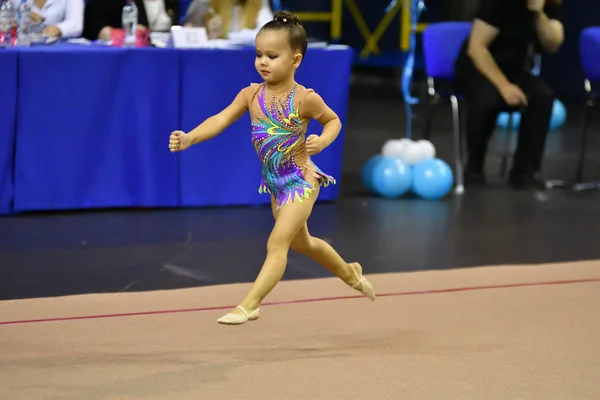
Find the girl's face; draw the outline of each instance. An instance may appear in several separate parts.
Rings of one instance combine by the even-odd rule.
[[[292,78],[296,69],[299,65],[302,58],[301,54],[295,53],[291,47],[285,30],[269,30],[260,32],[255,41],[256,52],[255,65],[256,70],[267,83],[280,83]]]

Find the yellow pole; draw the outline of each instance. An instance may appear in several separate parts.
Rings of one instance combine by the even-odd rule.
[[[368,41],[371,36],[371,33],[368,26],[365,21],[359,9],[354,0],[345,0],[346,5],[352,16],[358,28],[366,42],[369,45]],[[379,54],[380,50],[376,43],[369,47],[369,51],[375,54]]]
[[[342,34],[342,16],[343,0],[332,0],[331,25],[330,30],[331,28],[331,36],[332,40],[336,41],[340,39]]]
[[[399,3],[391,9],[384,17],[377,27],[373,34],[368,38],[366,46],[363,49],[361,53],[361,57],[365,58],[371,53],[372,49],[376,46],[382,35],[383,35],[394,18],[397,12],[400,7]]]
[[[327,12],[312,12],[308,11],[310,12],[296,12],[295,14],[299,17],[301,21],[306,22],[327,22],[331,21],[332,18],[332,14]]]
[[[408,51],[410,46],[411,24],[411,17],[410,12],[412,4],[412,0],[410,0],[408,7],[403,0],[402,2],[401,25],[401,31],[400,46],[402,51]]]

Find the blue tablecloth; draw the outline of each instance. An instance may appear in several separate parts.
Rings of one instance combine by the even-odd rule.
[[[13,162],[17,101],[17,75],[18,53],[11,50],[2,50],[0,53],[0,75],[3,79],[0,91],[0,214],[10,214],[13,197]]]
[[[250,140],[250,123],[248,114],[217,138],[179,154],[168,152],[168,135],[175,129],[189,130],[228,105],[242,88],[261,79],[254,69],[254,49],[217,50],[127,49],[61,44],[52,46],[27,48],[1,53],[10,62],[0,63],[10,90],[2,90],[0,99],[4,99],[0,129],[3,151],[0,162],[11,159],[12,140],[11,131],[17,131],[14,167],[14,211],[123,207],[211,206],[265,204],[269,202],[269,196],[259,194],[260,165]],[[346,48],[330,49],[310,49],[297,75],[298,82],[317,91],[345,122],[353,50]],[[322,170],[341,180],[343,130],[337,141],[314,160]],[[10,168],[3,168],[0,174],[0,207],[10,206]],[[320,200],[334,200],[340,191],[338,185],[321,190]],[[322,131],[320,125],[314,120],[309,127],[309,133]],[[18,95],[18,109],[12,108]]]
[[[19,103],[16,154],[14,211],[108,207],[157,207],[178,205],[178,161],[168,151],[168,133],[179,124],[179,73],[180,51],[165,49],[128,49],[78,46],[65,44],[46,47],[33,47],[19,50]]]
[[[250,120],[248,113],[219,136],[209,141],[195,146],[186,152],[180,154],[180,201],[182,206],[236,205],[267,204],[270,196],[257,193],[261,177],[260,163],[251,142]],[[254,68],[255,49],[185,51],[182,56],[181,130],[189,131],[207,118],[219,112],[233,100],[240,90],[253,82],[259,83],[263,81]],[[345,48],[310,48],[297,73],[296,80],[303,85],[318,92],[344,123],[346,119],[352,57],[352,49]],[[319,200],[332,200],[338,197],[341,175],[344,129],[328,149],[313,158],[314,162],[325,172],[335,177],[339,183],[321,190]],[[308,133],[321,133],[321,127],[316,120],[309,124]]]

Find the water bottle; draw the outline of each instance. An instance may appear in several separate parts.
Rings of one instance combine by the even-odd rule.
[[[122,11],[122,23],[124,31],[124,40],[125,46],[134,46],[136,41],[136,33],[138,21],[138,8],[133,0],[128,0]]]
[[[5,48],[13,45],[15,38],[16,29],[15,16],[14,10],[12,4],[10,0],[0,0],[0,48]]]
[[[30,46],[30,41],[29,31],[31,24],[31,7],[28,0],[22,0],[17,9],[17,46]]]

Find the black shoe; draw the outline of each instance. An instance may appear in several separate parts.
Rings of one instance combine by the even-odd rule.
[[[543,178],[539,173],[510,173],[509,180],[509,185],[516,189],[523,190],[546,190],[547,187],[546,182]]]

